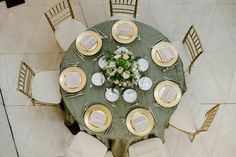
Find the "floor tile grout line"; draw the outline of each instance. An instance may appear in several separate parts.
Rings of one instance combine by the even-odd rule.
[[[223,119],[224,112],[224,108],[221,110],[223,110],[222,113],[220,120],[220,125],[219,123],[218,129],[216,135],[216,137],[213,143],[214,143],[210,154],[210,157],[213,157],[212,154],[213,156],[213,153],[216,143],[217,140],[219,135],[218,135],[220,130]]]
[[[224,24],[228,31],[226,31],[230,34],[229,35],[231,38],[235,46],[236,46],[236,42],[232,35],[231,30],[229,27],[230,24],[226,22],[225,18],[220,7],[219,6],[218,4],[217,6],[219,11],[221,15],[224,22]]]
[[[26,47],[25,52],[29,51],[29,49],[31,42],[33,38],[37,32],[37,30],[39,27],[41,20],[43,16],[43,14],[42,14],[39,19],[39,21],[38,21],[36,26],[31,36],[29,42]]]

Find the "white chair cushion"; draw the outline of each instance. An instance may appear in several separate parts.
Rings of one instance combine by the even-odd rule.
[[[69,148],[66,154],[66,157],[104,157],[107,151],[107,147],[105,145],[95,138],[83,132],[79,132],[75,137],[72,142],[72,143]]]
[[[173,43],[176,47],[180,57],[182,61],[184,66],[184,70],[186,70],[190,64],[191,62],[191,57],[187,49],[183,44],[182,42],[172,42],[172,45]]]
[[[107,152],[104,157],[114,157],[111,151],[107,151]]]
[[[164,146],[162,142],[159,138],[150,138],[152,139],[145,140],[132,145],[129,147],[129,151],[130,157],[166,157],[166,154]]]
[[[32,80],[32,97],[37,100],[41,102],[49,103],[53,103],[57,104],[60,103],[61,99],[60,89],[58,79],[59,81],[59,72],[57,71],[41,71],[43,72],[36,73]]]
[[[121,13],[118,13],[114,14],[111,18],[110,16],[110,20],[118,20],[125,19],[134,20],[136,19],[132,16],[134,15],[123,14]]]
[[[80,33],[86,30],[86,28],[82,23],[75,19],[69,19],[60,23],[56,28],[55,35],[57,40],[59,44],[65,52],[67,50],[72,43],[77,37],[79,34]]]
[[[196,128],[194,124],[193,117],[193,116],[187,105],[184,101],[184,95],[183,98],[179,104],[176,110],[171,117],[169,123],[174,126],[180,129],[190,132],[195,132],[196,130]]]

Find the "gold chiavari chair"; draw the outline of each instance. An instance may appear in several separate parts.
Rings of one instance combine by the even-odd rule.
[[[113,157],[113,154],[109,151],[107,151],[108,148],[100,141],[94,137],[84,132],[81,131],[75,135],[69,147],[66,151],[66,155],[64,156],[56,156],[59,157]],[[91,147],[92,146],[94,147]]]
[[[73,19],[75,18],[71,5],[69,0],[64,0],[60,2],[47,11],[45,12],[44,13],[44,14],[46,17],[53,31],[55,32],[56,28],[55,27],[61,22],[66,19],[70,17]]]
[[[32,99],[31,86],[31,81],[33,76],[34,78],[35,74],[33,71],[26,63],[22,62],[21,62],[19,75],[18,80],[18,85],[17,90],[21,92],[27,96],[28,98]]]
[[[191,140],[192,143],[193,141],[198,134],[204,132],[208,131],[209,128],[213,122],[214,119],[216,115],[218,110],[219,110],[220,104],[218,104],[216,105],[210,109],[205,113],[205,118],[201,126],[193,132],[194,131],[183,130],[185,129],[179,128],[179,127],[169,123],[169,126],[171,126],[176,129],[188,134],[190,136]],[[181,122],[184,123],[184,121]]]
[[[133,16],[133,18],[136,18],[137,10],[137,8],[138,0],[110,0],[110,13],[111,17],[115,15],[116,14],[124,14]]]
[[[39,104],[40,105],[52,105],[59,104],[61,100],[61,97],[58,84],[59,74],[57,71],[45,71],[37,73],[34,72],[26,63],[22,61],[20,66],[20,70],[19,72],[17,90],[19,91],[31,99],[33,105]]]
[[[59,44],[65,52],[69,47],[70,45],[73,41],[77,37],[79,33],[84,31],[87,29],[81,22],[77,20],[72,9],[72,7],[70,1],[71,0],[63,0],[45,12],[44,13],[44,14],[50,25],[56,37]]]
[[[203,52],[204,51],[200,40],[199,37],[199,36],[196,31],[193,25],[192,25],[187,32],[182,41],[182,42],[187,48],[191,56],[191,61],[190,65],[189,65],[187,70],[189,73],[189,74],[191,73],[191,69],[193,65],[197,59]]]

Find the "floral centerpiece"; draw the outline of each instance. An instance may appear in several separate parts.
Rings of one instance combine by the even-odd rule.
[[[138,58],[134,56],[132,52],[131,52],[127,49],[122,47],[115,51],[116,52],[105,51],[104,54],[103,58],[105,62],[105,66],[102,68],[102,72],[107,78],[108,82],[110,82],[111,83],[113,87],[118,86],[122,88],[131,87],[135,86],[138,84],[138,80],[139,80],[141,76],[140,73],[139,65],[137,62],[137,60]]]

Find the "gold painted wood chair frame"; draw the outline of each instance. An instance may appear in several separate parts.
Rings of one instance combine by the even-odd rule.
[[[192,67],[195,62],[197,59],[202,53],[204,51],[198,34],[197,33],[193,25],[192,25],[187,32],[182,41],[182,42],[187,48],[191,56],[191,62],[187,69],[190,75]]]
[[[61,22],[67,18],[71,17],[73,19],[75,18],[70,1],[71,0],[64,0],[60,2],[47,11],[45,12],[44,13],[44,14],[46,17],[53,31],[55,32],[56,28],[57,25]]]
[[[20,69],[19,73],[18,80],[17,90],[19,91],[28,97],[31,101],[33,105],[37,105],[36,104],[43,106],[54,106],[56,105],[52,103],[42,102],[37,100],[32,97],[31,85],[32,79],[35,75],[35,73],[25,62],[21,61]]]
[[[216,105],[206,112],[205,117],[205,119],[203,123],[199,129],[198,129],[194,132],[189,132],[182,129],[174,126],[175,125],[169,124],[168,123],[168,127],[170,126],[189,135],[190,137],[191,142],[193,142],[196,136],[197,135],[202,132],[204,132],[208,131],[208,130],[210,126],[213,122],[214,119],[216,115],[218,110],[219,110],[220,104],[218,104]]]
[[[134,19],[135,17],[136,19],[137,9],[138,0],[110,0],[110,13],[112,17],[113,15],[119,13],[117,14],[121,13],[124,14],[133,15]]]

